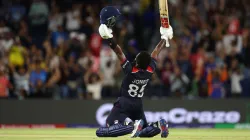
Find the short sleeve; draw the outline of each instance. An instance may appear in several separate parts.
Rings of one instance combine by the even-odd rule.
[[[125,60],[121,65],[122,68],[124,73],[126,74],[131,72],[132,71],[132,67],[131,63],[127,60]]]

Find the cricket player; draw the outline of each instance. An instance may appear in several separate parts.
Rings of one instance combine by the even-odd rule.
[[[100,18],[101,24],[99,28],[99,33],[102,38],[107,40],[111,49],[115,52],[121,64],[122,69],[125,74],[120,90],[120,96],[114,104],[113,108],[106,121],[106,127],[100,127],[96,132],[97,137],[114,137],[121,136],[132,133],[130,137],[152,137],[157,135],[161,133],[161,137],[167,137],[169,133],[168,128],[166,121],[162,119],[154,123],[148,124],[143,109],[142,98],[144,94],[144,91],[147,87],[156,68],[157,62],[157,57],[161,50],[165,46],[169,47],[169,39],[172,39],[173,35],[173,31],[171,27],[169,28],[160,28],[161,40],[155,48],[151,54],[151,55],[145,51],[140,52],[132,63],[128,60],[126,58],[122,50],[119,45],[117,45],[113,39],[112,30],[111,28],[114,26],[118,16],[121,14],[117,8],[111,6],[107,6],[102,9],[100,14]],[[126,118],[130,118],[134,123],[127,124],[125,121]]]

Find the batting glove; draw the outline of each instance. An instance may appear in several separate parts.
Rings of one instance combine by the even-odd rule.
[[[112,31],[113,33],[112,29],[108,28],[105,24],[101,24],[99,27],[99,33],[102,38],[105,39],[113,38],[113,36]]]
[[[166,47],[169,47],[170,46],[169,41],[169,40],[173,38],[173,30],[171,26],[168,27],[170,28],[166,28],[160,27],[161,39],[167,40],[166,41]]]

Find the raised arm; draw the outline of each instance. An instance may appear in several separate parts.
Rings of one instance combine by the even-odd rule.
[[[126,59],[126,58],[122,50],[119,45],[117,45],[113,39],[112,29],[107,27],[105,24],[101,24],[99,28],[99,33],[102,38],[108,40],[109,45],[111,48],[116,54],[121,63]]]
[[[114,51],[118,58],[121,63],[124,62],[124,61],[126,58],[121,48],[118,44],[117,45],[111,37],[109,40],[108,38],[109,44],[109,45],[113,51]]]
[[[161,39],[161,40],[157,45],[151,54],[151,57],[157,59],[158,55],[162,49],[162,48],[166,46],[167,47],[171,46],[170,45],[169,43],[169,39],[172,39],[173,35],[173,30],[171,26],[168,27],[170,28],[166,28],[160,27]]]
[[[166,44],[166,40],[162,39],[161,40],[157,45],[151,54],[151,57],[157,60],[158,55],[162,49],[164,47],[165,47]]]

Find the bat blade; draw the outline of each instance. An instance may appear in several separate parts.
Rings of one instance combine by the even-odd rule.
[[[168,1],[166,0],[158,0],[159,2],[159,10],[160,14],[161,26],[165,28],[169,28],[169,21],[168,6]]]

